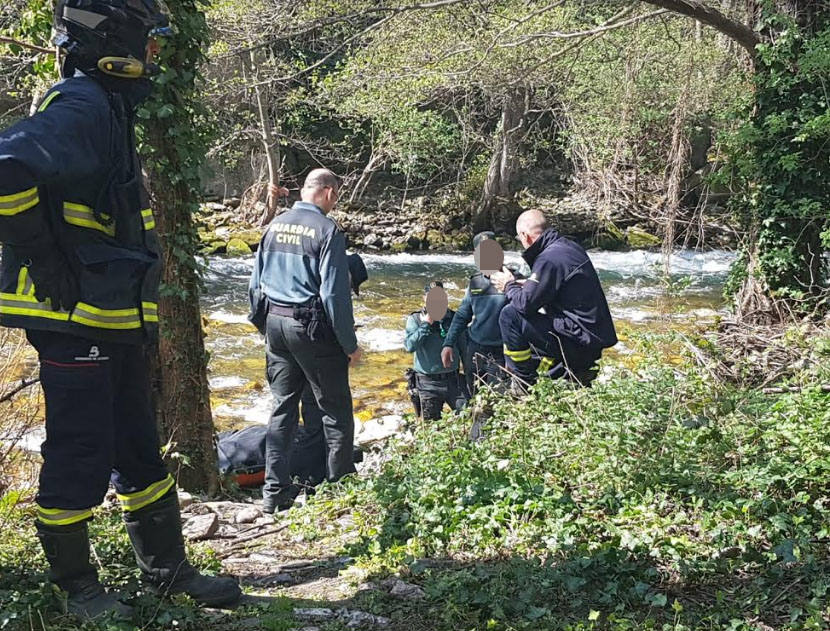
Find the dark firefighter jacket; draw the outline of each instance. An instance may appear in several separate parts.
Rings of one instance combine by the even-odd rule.
[[[252,312],[256,311],[262,294],[272,303],[283,306],[306,305],[319,297],[328,322],[333,328],[336,339],[346,354],[350,354],[357,349],[345,237],[334,221],[328,217],[314,204],[298,201],[287,211],[279,215],[271,222],[262,239],[257,253],[249,286],[249,296]]]
[[[140,343],[158,330],[157,296],[161,265],[154,219],[143,184],[135,144],[133,110],[147,89],[121,92],[106,90],[95,79],[81,75],[59,81],[46,93],[35,114],[0,133],[0,242],[4,243],[0,275],[0,325],[49,330],[126,343]],[[53,311],[49,303],[38,303],[27,269],[16,247],[42,252],[47,256],[59,251],[78,282],[80,300],[71,312]]]
[[[585,250],[573,241],[559,235],[556,230],[549,229],[522,255],[532,270],[524,284],[513,281],[506,284],[505,293],[511,305],[520,313],[528,315],[537,313],[541,307],[553,318],[553,331],[580,346],[598,349],[611,347],[618,342],[609,308],[597,274]]]
[[[507,301],[505,295],[497,290],[491,283],[489,278],[479,272],[471,276],[466,294],[456,312],[443,346],[454,346],[464,331],[468,330],[470,338],[474,343],[483,346],[503,346],[499,326],[499,314]]]

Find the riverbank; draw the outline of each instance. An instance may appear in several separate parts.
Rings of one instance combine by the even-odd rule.
[[[342,202],[331,215],[341,226],[346,234],[350,249],[370,253],[435,252],[454,252],[472,250],[469,213],[452,198],[445,194],[434,199],[425,195],[403,199],[368,199],[359,203]],[[542,210],[552,225],[564,234],[571,236],[586,246],[617,250],[659,248],[661,243],[659,226],[622,208],[602,209],[594,202],[576,192],[562,197],[535,197],[527,193],[520,196],[520,201],[509,206],[505,230],[496,229],[498,239],[506,250],[515,250],[517,245],[510,231],[515,217],[524,210],[534,208]],[[256,249],[262,229],[243,217],[261,217],[265,206],[259,203],[250,208],[240,210],[240,198],[206,201],[196,217],[203,254],[242,254]],[[701,225],[686,240],[682,232],[678,232],[678,245],[713,249],[734,247],[737,240],[734,231],[724,224],[723,211],[713,210],[711,216],[701,219]]]
[[[637,335],[628,341],[637,361],[607,362],[595,388],[573,391],[563,384],[545,382],[523,401],[483,397],[464,414],[433,424],[411,424],[412,439],[393,441],[372,454],[362,474],[340,485],[321,488],[318,494],[272,523],[256,516],[257,504],[234,492],[223,502],[198,502],[184,517],[215,515],[217,532],[191,544],[198,563],[206,570],[232,572],[240,577],[249,600],[237,613],[204,612],[184,599],[164,603],[138,590],[130,552],[114,504],[97,511],[92,531],[104,579],[122,587],[138,604],[143,629],[279,629],[436,631],[491,629],[497,631],[674,629],[720,629],[782,631],[825,628],[830,624],[827,481],[830,476],[830,398],[818,385],[830,381],[830,330],[803,339],[795,329],[787,335],[813,356],[787,383],[800,390],[779,395],[713,380],[688,344],[715,352],[715,336]],[[0,627],[16,630],[44,627],[58,631],[78,628],[51,612],[52,592],[45,582],[44,562],[31,527],[31,505],[0,502]],[[467,433],[474,419],[483,421],[484,439],[471,443]],[[254,522],[235,517],[245,507]],[[667,363],[665,348],[678,349]]]

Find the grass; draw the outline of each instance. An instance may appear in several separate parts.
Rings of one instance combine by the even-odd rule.
[[[642,359],[612,366],[608,379],[589,390],[571,390],[561,383],[541,383],[524,402],[484,397],[476,408],[490,410],[483,441],[469,442],[470,412],[417,428],[413,443],[396,442],[386,447],[380,474],[322,488],[307,506],[289,512],[293,532],[309,534],[310,545],[337,546],[340,529],[325,527],[350,510],[357,532],[339,545],[356,561],[341,577],[356,583],[396,575],[425,589],[426,599],[400,602],[380,590],[359,592],[353,606],[393,618],[395,629],[474,630],[690,629],[775,630],[824,629],[830,627],[830,396],[815,386],[830,381],[830,360],[796,378],[801,391],[778,396],[718,383],[686,357],[665,361],[664,350],[673,340],[646,335],[628,341]],[[45,568],[24,510],[0,513],[0,522],[13,524],[0,533],[0,628],[29,628],[32,612],[44,611],[51,594],[36,571]],[[98,551],[108,580],[134,590],[135,573],[117,517],[102,510]],[[209,622],[185,600],[167,604],[147,599],[148,629],[207,627]],[[266,628],[297,628],[284,603],[258,613]],[[203,554],[198,563],[216,570],[216,561]]]

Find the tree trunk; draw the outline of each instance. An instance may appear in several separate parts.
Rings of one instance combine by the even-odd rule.
[[[517,155],[525,125],[525,115],[529,108],[529,91],[523,87],[517,87],[510,90],[504,97],[502,104],[502,113],[500,125],[494,144],[493,152],[484,185],[481,202],[473,218],[473,227],[475,232],[491,228],[499,227],[498,208],[508,202],[512,198],[511,187],[517,168]]]
[[[215,444],[207,375],[207,362],[199,303],[200,279],[194,255],[200,245],[191,215],[198,207],[201,169],[206,151],[206,132],[199,122],[206,113],[196,91],[198,70],[207,46],[208,28],[199,0],[167,0],[173,32],[161,52],[163,66],[175,70],[158,82],[150,99],[142,106],[144,113],[142,154],[150,180],[151,197],[165,266],[159,299],[160,337],[153,378],[161,441],[169,443],[168,462],[178,469],[178,484],[186,489],[213,492],[218,488]],[[171,458],[170,452],[181,455],[179,459]]]
[[[746,228],[748,232],[745,279],[736,296],[736,313],[739,319],[750,323],[765,324],[780,322],[809,313],[817,297],[822,293],[823,267],[821,238],[822,220],[816,217],[802,217],[792,211],[805,198],[813,198],[824,206],[827,194],[790,181],[779,166],[775,169],[761,169],[757,189],[766,191],[759,204],[775,205],[778,210],[773,216],[752,212],[748,217]],[[778,12],[793,18],[801,28],[806,40],[815,32],[822,16],[826,23],[830,22],[830,3],[811,0],[776,0],[775,7]],[[820,88],[794,80],[789,86],[790,95],[781,100],[786,109],[795,108],[802,96]],[[782,275],[764,265],[764,258],[783,248],[789,249],[793,258]],[[764,94],[753,115],[757,128],[762,128],[765,117],[778,114],[775,100]],[[754,147],[760,156],[781,144],[791,144],[791,138],[783,136]],[[761,15],[760,3],[751,0],[748,7],[754,29]],[[826,164],[828,159],[828,146],[815,147],[814,162]],[[803,293],[803,297],[792,298],[792,290]],[[798,73],[797,60],[793,60],[793,71]],[[766,36],[772,39],[778,34],[766,32]],[[757,72],[767,72],[762,66]],[[813,153],[808,146],[804,150]]]
[[[268,182],[270,186],[278,187],[280,182],[279,176],[281,159],[279,148],[275,140],[273,127],[262,91],[257,70],[258,66],[254,50],[251,50],[249,69],[252,74],[255,96],[260,123],[260,132],[267,164],[269,178]],[[269,223],[276,213],[277,197],[268,194],[266,204],[266,210],[259,223],[263,225]]]
[[[159,300],[160,331],[154,376],[159,429],[162,442],[169,442],[168,462],[178,469],[178,485],[186,489],[215,493],[218,483],[214,431],[207,374],[207,362],[199,300],[199,279],[193,257],[182,250],[180,235],[194,232],[190,209],[192,201],[186,186],[162,184],[164,178],[153,173],[153,206],[156,210],[156,223],[163,250],[164,270],[162,281],[163,292]],[[151,128],[150,142],[163,153],[176,151],[174,147],[165,146],[163,131]],[[170,454],[181,454],[181,460],[176,457]]]
[[[812,139],[809,147],[804,139],[797,141],[801,151],[795,155],[790,149],[796,140],[796,130],[789,128],[773,133],[766,122],[771,118],[818,118],[824,113],[811,97],[826,89],[821,79],[801,73],[799,61],[803,50],[799,39],[778,38],[776,32],[761,31],[761,35],[756,34],[764,5],[756,0],[749,0],[746,6],[749,25],[739,22],[698,0],[645,0],[650,3],[699,20],[723,33],[744,46],[755,60],[755,108],[748,120],[752,139],[745,150],[753,166],[744,173],[746,190],[738,210],[742,216],[747,239],[745,247],[743,282],[735,297],[738,318],[746,321],[770,323],[795,315],[803,316],[821,308],[821,295],[826,292],[827,275],[822,258],[821,231],[829,226],[826,216],[821,214],[830,195],[826,179],[816,176],[827,163],[830,152],[827,143]],[[776,0],[774,10],[796,20],[805,41],[830,23],[830,3],[826,0]],[[772,66],[766,58],[755,59],[755,47],[763,41],[773,48]],[[794,160],[797,168],[784,169],[783,162]],[[775,75],[786,71],[792,73],[785,82]]]

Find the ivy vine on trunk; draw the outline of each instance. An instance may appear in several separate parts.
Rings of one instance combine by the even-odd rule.
[[[154,380],[162,441],[168,441],[183,463],[178,472],[179,484],[186,489],[213,491],[217,488],[216,456],[207,375],[207,363],[199,304],[200,274],[194,255],[199,243],[192,216],[198,206],[201,167],[207,150],[207,133],[203,106],[196,92],[199,66],[203,62],[208,38],[208,29],[200,0],[168,0],[174,34],[164,45],[161,60],[164,68],[152,97],[137,113],[143,123],[144,141],[142,147],[165,264],[159,306],[161,330]]]
[[[830,109],[827,80],[830,73],[830,8],[824,5],[799,24],[795,17],[767,12],[763,15],[762,30],[771,34],[769,41],[758,46],[754,79],[755,95],[746,112],[746,122],[733,138],[732,158],[743,192],[732,200],[732,205],[749,237],[738,266],[734,269],[730,285],[737,295],[739,313],[749,320],[773,320],[792,315],[803,315],[827,310],[828,268],[822,254],[830,244]]]

